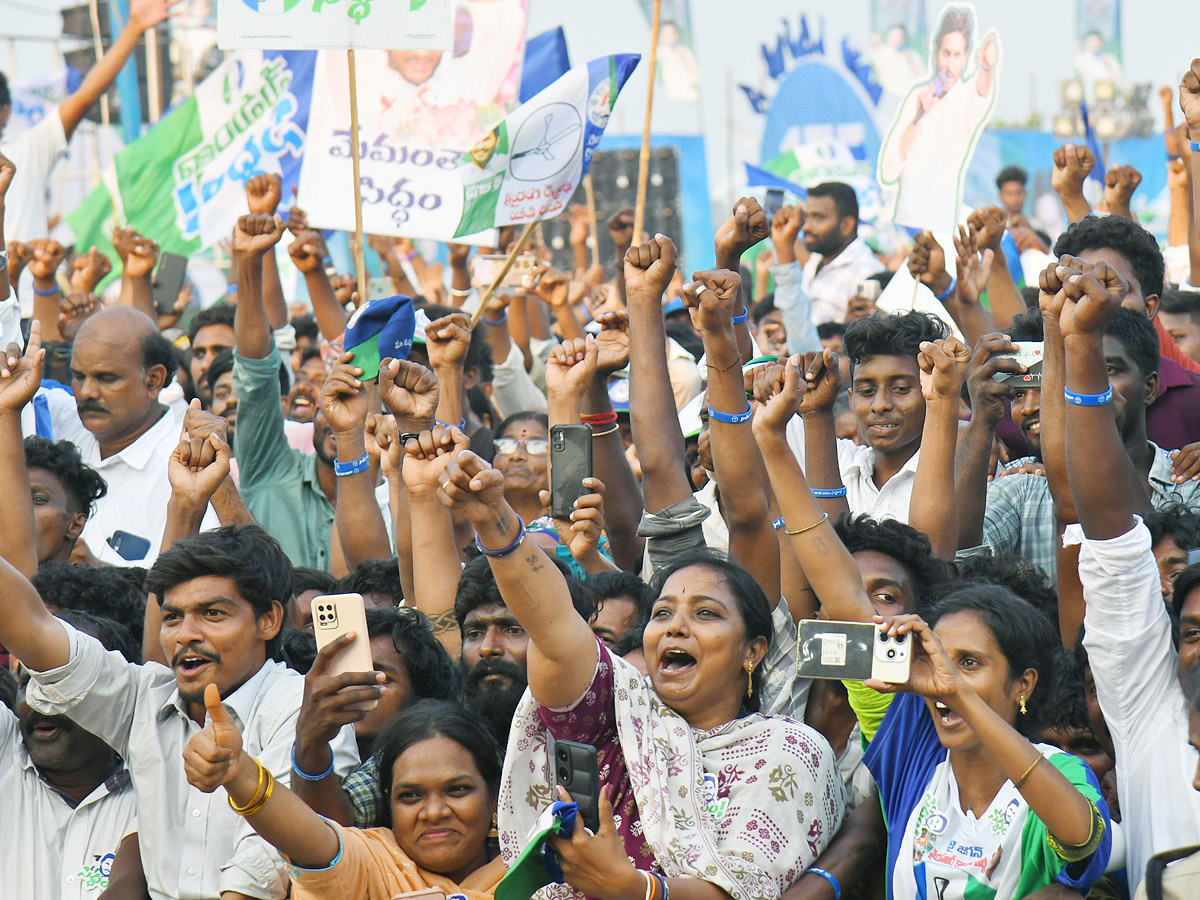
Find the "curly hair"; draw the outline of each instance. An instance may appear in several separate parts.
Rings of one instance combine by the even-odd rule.
[[[31,582],[45,605],[53,611],[77,610],[125,624],[139,644],[142,640],[146,598],[138,580],[120,567],[108,567],[98,568],[62,562],[47,562],[40,565]]]
[[[877,520],[866,514],[855,517],[846,512],[834,524],[837,535],[851,554],[863,551],[874,551],[892,558],[907,570],[913,582],[916,594],[914,598],[918,610],[927,607],[933,598],[938,585],[945,581],[949,572],[948,565],[933,555],[930,539],[924,533],[894,519]]]
[[[412,686],[414,702],[421,699],[457,700],[461,692],[461,670],[432,632],[428,618],[414,607],[400,607],[393,609],[366,609],[367,628],[370,637],[390,636],[394,647],[403,660]]]
[[[947,338],[950,333],[948,326],[936,317],[916,310],[902,314],[889,314],[881,312],[858,320],[847,327],[843,339],[845,352],[853,368],[876,356],[895,356],[916,358],[923,342]]]
[[[36,435],[31,435],[24,440],[25,461],[27,469],[37,468],[45,470],[56,477],[66,489],[73,513],[85,513],[90,517],[94,510],[94,503],[107,494],[107,484],[100,474],[84,463],[77,447],[68,440],[54,442]]]
[[[365,560],[337,582],[336,591],[344,593],[356,593],[390,598],[398,605],[404,598],[397,560],[393,558]]]
[[[1018,554],[1008,553],[997,556],[981,556],[965,559],[954,563],[961,583],[988,583],[1005,587],[1017,596],[1027,601],[1051,619],[1057,622],[1058,610],[1057,593],[1047,577],[1041,569]],[[952,592],[960,585],[951,584],[943,586],[942,595]]]
[[[1153,235],[1134,221],[1120,216],[1100,216],[1090,215],[1072,224],[1057,240],[1053,253],[1056,258],[1065,255],[1080,256],[1084,251],[1109,249],[1119,253],[1129,264],[1131,272],[1143,297],[1159,296],[1163,293],[1165,264],[1157,242]]]

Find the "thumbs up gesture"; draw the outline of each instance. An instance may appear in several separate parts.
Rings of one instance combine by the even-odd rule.
[[[219,786],[228,786],[245,768],[241,734],[231,715],[222,705],[218,687],[210,683],[205,689],[204,698],[208,719],[206,727],[191,738],[183,752],[185,771],[189,784],[206,793],[211,793]],[[256,767],[250,764],[249,773],[253,779]]]

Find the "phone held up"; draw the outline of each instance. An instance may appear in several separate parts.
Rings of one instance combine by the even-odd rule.
[[[578,425],[555,425],[550,430],[550,474],[551,516],[557,519],[569,519],[575,502],[589,492],[582,482],[592,475],[592,429],[588,424]]]
[[[355,635],[353,643],[337,653],[330,665],[329,675],[338,675],[351,672],[374,672],[374,665],[370,648],[370,640],[365,615],[365,604],[361,594],[352,593],[317,596],[312,602],[312,621],[318,652],[341,636],[351,632]],[[370,710],[378,704],[376,700],[357,708]]]
[[[554,743],[554,766],[556,786],[565,789],[577,805],[585,827],[595,834],[599,828],[599,803],[600,791],[597,750],[593,745],[557,739]]]
[[[856,681],[875,680],[899,684],[908,682],[912,659],[912,640],[909,634],[891,635],[881,631],[879,625],[873,623],[807,620],[800,622],[798,672],[801,677]]]

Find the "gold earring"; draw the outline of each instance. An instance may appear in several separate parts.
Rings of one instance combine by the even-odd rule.
[[[745,668],[748,676],[747,695],[748,699],[752,697],[753,693],[752,677],[754,668],[752,663],[747,663]]]
[[[1021,695],[1020,702],[1020,715],[1026,715],[1027,711],[1025,697]]]

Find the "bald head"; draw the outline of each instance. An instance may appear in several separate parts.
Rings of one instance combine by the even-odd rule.
[[[103,310],[89,317],[80,328],[74,342],[72,357],[72,384],[81,421],[99,440],[103,454],[107,445],[120,449],[137,438],[156,422],[163,412],[157,395],[170,382],[178,366],[173,346],[158,330],[155,322],[145,314],[132,308],[120,306]]]

